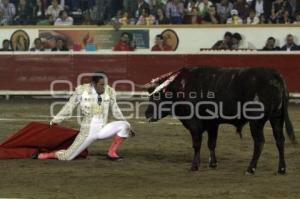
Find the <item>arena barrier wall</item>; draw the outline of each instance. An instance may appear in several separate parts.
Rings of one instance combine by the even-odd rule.
[[[27,39],[30,47],[34,46],[34,39],[38,37],[42,38],[43,43],[47,44],[51,38],[61,38],[67,41],[69,45],[74,42],[83,44],[88,41],[97,44],[99,52],[110,52],[112,47],[118,39],[118,35],[123,31],[135,32],[135,36],[134,40],[139,47],[138,51],[143,51],[150,52],[151,47],[154,46],[155,36],[164,32],[170,29],[175,32],[178,37],[178,47],[176,51],[183,53],[191,53],[198,52],[200,48],[211,48],[215,42],[222,39],[225,32],[229,31],[233,33],[237,32],[241,34],[242,40],[240,44],[240,48],[249,49],[262,49],[266,42],[267,38],[271,36],[276,39],[276,45],[282,47],[286,42],[286,36],[289,34],[293,34],[295,38],[295,41],[298,45],[300,41],[300,25],[294,24],[274,24],[252,25],[230,25],[226,24],[220,25],[207,25],[203,24],[199,25],[181,25],[135,26],[122,26],[120,30],[116,30],[111,26],[72,26],[68,27],[48,26],[6,26],[0,27],[0,46],[2,46],[2,39],[10,39],[14,43],[18,42],[19,35],[28,35]],[[168,35],[164,35],[171,44],[177,43],[173,36]]]
[[[300,53],[291,54],[282,52],[275,53],[247,52],[204,52],[192,54],[168,53],[155,53],[151,54],[137,53],[117,53],[113,54],[85,53],[25,53],[0,53],[0,90],[3,94],[4,90],[11,93],[23,92],[24,93],[50,91],[52,82],[53,91],[72,91],[78,83],[77,79],[80,74],[87,73],[92,73],[99,70],[104,71],[109,75],[111,85],[118,80],[130,80],[136,83],[147,83],[152,79],[165,73],[176,70],[182,67],[203,66],[242,67],[254,67],[259,66],[277,69],[286,80],[289,90],[294,93],[300,93]],[[127,91],[131,90],[129,84],[121,81],[116,88],[120,91]],[[83,82],[87,81],[87,78],[83,78]]]

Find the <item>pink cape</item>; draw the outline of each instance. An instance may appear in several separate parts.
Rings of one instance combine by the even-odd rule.
[[[62,127],[57,125],[51,126],[47,124],[35,122],[31,122],[10,137],[0,145],[0,159],[9,159],[26,158],[30,158],[38,152],[44,152],[55,151],[63,149],[67,149],[73,142],[75,138],[79,131],[74,129]],[[88,154],[87,149],[80,154],[77,158],[86,158]]]

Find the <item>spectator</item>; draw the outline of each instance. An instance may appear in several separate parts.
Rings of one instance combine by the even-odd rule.
[[[295,44],[294,40],[294,36],[290,34],[288,34],[286,38],[286,43],[281,49],[281,50],[286,51],[293,51],[300,50],[298,46]]]
[[[283,16],[283,23],[286,24],[292,24],[294,21],[295,20],[294,17],[293,18],[288,10],[285,10]]]
[[[298,13],[297,15],[296,13],[295,21],[292,23],[296,24],[300,24],[300,13]]]
[[[157,12],[157,10],[163,8],[165,6],[163,2],[160,0],[149,0],[150,10],[150,14],[151,14],[155,16]]]
[[[117,12],[117,16],[113,17],[111,21],[112,24],[116,30],[118,29],[123,25],[129,25],[127,24],[135,25],[136,23],[136,22],[135,18],[131,17],[131,15],[126,11],[121,11],[121,10]]]
[[[92,18],[91,17],[90,12],[86,12],[83,16],[83,20],[82,25],[94,25],[94,22]]]
[[[198,14],[198,10],[195,6],[193,9],[192,7],[192,10],[190,14],[186,20],[185,22],[188,24],[201,24],[201,18]]]
[[[136,16],[137,12],[138,3],[137,0],[123,0],[123,9],[127,11],[130,16]]]
[[[220,18],[216,10],[216,7],[214,6],[210,6],[209,11],[209,15],[205,16],[207,17],[202,18],[202,23],[220,24],[218,23],[220,23]]]
[[[113,16],[115,16],[118,11],[121,10],[122,10],[123,4],[122,0],[110,0],[108,1],[109,11],[112,15]]]
[[[158,35],[156,35],[155,40],[155,44],[152,48],[151,51],[172,51],[172,47],[166,44],[162,35],[160,34]]]
[[[271,14],[272,2],[273,1],[267,0],[252,0],[250,8],[253,10],[255,10],[257,15],[261,18],[261,16],[263,16],[265,20],[261,21],[261,23],[267,23],[268,20]]]
[[[31,18],[32,20],[32,9],[29,4],[27,0],[20,0],[18,5],[17,8],[17,13],[15,17],[15,23],[19,25],[27,25],[32,23]]]
[[[258,18],[259,16],[259,20],[260,24],[264,24],[269,23],[269,20],[265,18],[265,15],[259,15]]]
[[[179,0],[170,0],[166,5],[166,9],[165,14],[166,12],[166,17],[169,19],[172,24],[182,24],[183,20],[184,6],[183,2]]]
[[[232,36],[232,41],[231,39],[232,43],[231,50],[238,50],[240,47],[240,43],[242,39],[241,35],[238,33],[234,33]]]
[[[263,47],[262,51],[277,51],[281,49],[277,46],[275,46],[276,41],[274,37],[269,37],[266,42],[265,46]]]
[[[42,42],[40,38],[36,38],[34,41],[34,47],[31,48],[30,51],[45,51],[45,49],[43,47]]]
[[[129,19],[128,23],[131,25],[135,25],[137,21],[136,18],[133,17],[129,15],[129,17],[128,15]]]
[[[231,17],[227,19],[227,24],[237,25],[239,24],[243,24],[243,22],[241,18],[239,17],[238,12],[238,11],[234,9],[232,10],[231,11]]]
[[[299,2],[299,0],[288,0],[288,1],[291,6],[291,16],[295,16],[297,12],[297,2]]]
[[[260,23],[260,19],[259,18],[256,14],[255,10],[250,10],[249,17],[247,19],[247,24],[256,25],[254,24],[259,24]]]
[[[221,23],[224,24],[228,21],[227,20],[231,15],[230,13],[233,8],[233,4],[227,0],[221,0],[220,3],[218,3],[216,4],[217,12],[220,17]]]
[[[62,6],[58,4],[58,0],[52,0],[52,1],[51,5],[47,8],[46,14],[49,18],[49,21],[52,23],[54,23],[57,18],[59,15],[59,14],[63,9],[63,7]]]
[[[256,10],[254,11],[256,12],[258,16],[263,15],[265,11],[264,12],[265,6],[265,0],[254,0],[251,2],[251,6],[250,6],[252,10]]]
[[[128,32],[123,32],[121,35],[119,42],[114,46],[113,50],[116,51],[134,51],[136,47],[135,46],[134,42],[130,40],[130,36]]]
[[[32,10],[33,12],[33,20],[34,24],[45,24],[49,23],[47,19],[46,20],[45,9],[45,5],[43,0],[36,0]]]
[[[66,10],[62,10],[59,14],[59,16],[55,21],[54,25],[57,26],[68,26],[73,25],[73,18],[69,16],[67,11]]]
[[[213,3],[211,1],[207,0],[203,0],[199,5],[198,7],[199,13],[202,19],[205,18],[207,18],[209,14],[210,8],[211,5],[212,7]]]
[[[285,11],[289,11],[287,12],[291,13],[291,6],[287,0],[276,0],[272,5],[272,12],[271,17],[270,19],[272,23],[285,23],[284,14],[285,16]]]
[[[236,2],[234,4],[233,9],[236,9],[238,11],[239,15],[239,16],[242,20],[244,23],[249,15],[250,7],[248,3],[247,4],[246,0],[236,0]]]
[[[232,43],[232,33],[230,32],[226,32],[223,38],[223,40],[220,40],[215,43],[212,47],[213,50],[227,50],[231,49]]]
[[[122,17],[123,13],[122,10],[118,10],[120,11],[117,11],[116,16],[115,16],[111,19],[111,23],[114,24],[120,24],[120,22],[123,16]]]
[[[51,5],[51,1],[53,0],[42,0],[44,4],[45,8],[46,8]]]
[[[295,13],[299,13],[300,11],[300,1],[296,0],[296,4],[295,2],[296,6]]]
[[[122,16],[119,20],[120,24],[124,25],[128,25],[130,23],[129,19],[129,15],[127,11],[124,11],[122,14]]]
[[[184,6],[185,8],[185,12],[187,13],[191,13],[193,8],[195,7],[199,8],[198,7],[200,3],[201,2],[197,1],[196,2],[193,0],[189,0],[186,6]]]
[[[6,39],[4,41],[3,39],[2,45],[2,49],[1,47],[0,51],[12,51],[11,46],[10,40]]]
[[[20,0],[10,0],[9,2],[12,3],[16,8],[18,5]],[[0,0],[0,3],[4,1],[5,0]]]
[[[66,45],[66,42],[62,39],[58,38],[57,40],[56,38],[56,47],[52,48],[51,51],[69,51],[69,50]]]
[[[158,8],[160,9],[157,9],[156,14],[156,24],[169,24],[169,19],[166,17],[164,12],[162,8]]]
[[[142,10],[145,9],[150,9],[150,5],[144,0],[138,0],[138,3],[136,13],[135,12],[136,18],[140,18],[138,17],[142,14]]]
[[[144,8],[142,11],[142,13],[139,18],[137,22],[137,25],[153,25],[155,22],[155,17],[152,15],[150,15],[150,10],[148,8]]]
[[[95,0],[95,6],[89,11],[91,12],[90,15],[92,19],[95,23],[101,25],[99,24],[104,24],[106,22],[110,22],[112,17],[112,16],[109,9],[109,1],[111,0]]]
[[[16,9],[14,5],[15,4],[10,3],[10,0],[2,0],[0,4],[0,25],[11,25],[13,22],[14,17],[16,13]]]

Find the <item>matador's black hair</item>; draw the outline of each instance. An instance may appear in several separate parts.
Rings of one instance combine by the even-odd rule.
[[[94,83],[98,83],[99,81],[100,80],[106,78],[107,78],[107,74],[103,71],[98,71],[94,73],[92,77],[92,82]]]

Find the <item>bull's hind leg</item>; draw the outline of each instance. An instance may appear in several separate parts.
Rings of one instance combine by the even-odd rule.
[[[216,125],[212,127],[207,130],[208,134],[208,147],[210,151],[209,166],[209,168],[216,168],[217,166],[217,159],[215,153],[216,144],[217,140],[218,129],[218,125]]]
[[[253,175],[255,174],[256,166],[257,168],[257,163],[263,149],[263,148],[265,141],[264,135],[263,133],[263,129],[266,121],[264,120],[258,120],[256,121],[251,121],[250,123],[250,127],[251,133],[254,143],[254,150],[252,159],[248,167],[246,174]]]
[[[281,118],[271,118],[270,121],[273,131],[273,135],[276,141],[276,145],[278,149],[279,155],[279,159],[278,174],[280,174],[284,175],[286,172],[286,165],[284,157],[284,144],[285,140],[283,132],[283,119]]]

